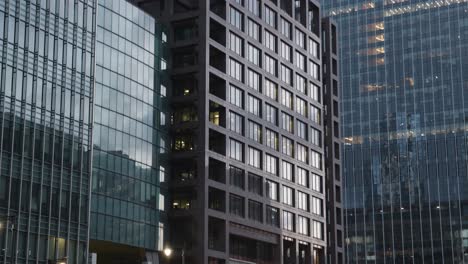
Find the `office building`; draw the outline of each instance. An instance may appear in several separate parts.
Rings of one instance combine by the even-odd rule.
[[[170,121],[167,98],[169,80],[165,73],[168,67],[166,37],[160,24],[152,17],[125,0],[98,0],[96,39],[96,74],[94,109],[93,157],[90,241],[90,252],[96,253],[98,263],[158,263],[159,253],[163,248],[164,231],[167,227],[166,219],[167,187],[164,182],[168,179],[168,155],[170,143],[168,135],[168,126]]]
[[[94,43],[96,2],[92,0],[83,1],[30,1],[4,0],[0,2],[0,126],[0,138],[0,263],[59,263],[67,259],[67,263],[87,263],[88,246],[92,127],[94,72]]]
[[[323,264],[332,255],[341,253],[338,215],[340,185],[339,172],[339,134],[332,132],[338,121],[337,95],[332,89],[337,86],[336,24],[321,18],[318,0],[219,0],[201,1],[47,0],[9,0],[0,2],[1,69],[0,82],[1,135],[0,146],[0,255],[2,263],[88,263],[92,252],[98,263],[278,263]],[[163,248],[172,249],[173,255],[162,257]]]
[[[115,1],[53,1],[4,1],[0,2],[1,84],[0,103],[1,107],[0,246],[0,263],[88,263],[89,250],[97,255],[98,263],[158,263],[158,252],[162,249],[166,224],[167,187],[163,185],[169,170],[167,157],[170,143],[168,135],[169,114],[166,96],[169,82],[164,73],[169,64],[166,58],[165,34],[155,19],[123,0]]]
[[[170,215],[171,231],[168,246],[174,250],[171,263],[305,263],[324,263],[327,256],[327,233],[325,183],[325,142],[332,142],[332,138],[325,140],[324,125],[324,98],[322,85],[321,24],[319,2],[314,0],[286,1],[235,0],[185,1],[135,1],[136,5],[157,17],[170,28],[168,41],[171,48],[172,105],[171,132],[171,211]],[[337,95],[326,100],[337,100]],[[336,63],[336,53],[333,58]]]
[[[344,199],[346,263],[466,263],[468,259],[468,206],[467,137],[468,97],[467,80],[468,28],[467,1],[410,0],[349,1],[323,0],[324,13],[337,21],[339,44],[341,92],[341,131],[344,138],[343,157],[345,195]]]

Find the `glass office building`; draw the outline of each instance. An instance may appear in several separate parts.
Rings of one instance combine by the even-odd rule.
[[[342,110],[341,121],[344,140],[345,217],[346,263],[468,263],[468,174],[467,170],[468,72],[468,2],[449,0],[387,0],[371,1],[354,0],[348,1],[329,0],[322,1],[326,15],[332,16],[338,23],[340,49]]]
[[[39,1],[1,0],[0,8],[0,183],[0,263],[58,263],[67,257],[67,263],[87,263],[88,233],[92,120],[94,69],[94,47],[96,2],[92,0],[80,1],[67,1],[59,0]]]
[[[96,76],[93,145],[93,168],[90,241],[91,252],[97,253],[98,263],[115,263],[116,260],[127,263],[141,263],[145,261],[155,261],[155,252],[162,249],[165,224],[165,204],[167,193],[164,183],[168,170],[167,163],[168,131],[166,130],[169,119],[166,97],[168,79],[164,76],[167,65],[164,55],[166,46],[164,34],[155,19],[124,0],[98,0],[96,56]]]

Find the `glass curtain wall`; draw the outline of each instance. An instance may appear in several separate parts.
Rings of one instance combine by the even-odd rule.
[[[328,0],[322,1],[325,15],[332,16],[338,23],[338,39],[339,47],[342,108],[341,122],[344,141],[344,166],[346,222],[346,263],[468,263],[468,187],[467,156],[468,78],[468,1],[408,0],[352,0],[348,1]]]
[[[0,177],[0,263],[55,263],[66,258],[70,264],[87,262],[91,148],[94,65],[94,49],[96,0],[50,0],[46,1],[32,0],[1,0],[0,5]]]

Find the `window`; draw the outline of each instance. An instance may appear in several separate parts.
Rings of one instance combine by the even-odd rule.
[[[230,33],[230,50],[234,52],[240,56],[243,56],[243,39],[231,32]]]
[[[265,55],[265,62],[264,67],[266,72],[270,73],[272,75],[277,76],[277,61],[268,55]]]
[[[300,234],[309,236],[309,219],[305,217],[301,216],[298,216],[298,233]]]
[[[318,130],[312,127],[311,130],[311,143],[317,146],[321,146],[321,132]]]
[[[312,197],[312,213],[317,214],[315,215],[323,216],[323,208],[322,199],[316,197]]]
[[[309,96],[314,100],[318,102],[320,102],[321,99],[320,98],[321,95],[319,86],[315,85],[314,83],[310,83],[310,87]]]
[[[281,34],[283,34],[286,38],[291,39],[291,23],[287,21],[287,20],[282,17],[281,16],[280,23],[280,30]]]
[[[320,80],[320,75],[319,77],[320,72],[319,67],[317,64],[312,61],[309,61],[309,73],[311,77],[317,80]]]
[[[311,173],[312,185],[312,189],[315,191],[322,193],[322,177],[316,174]]]
[[[316,58],[319,58],[319,46],[317,42],[310,38],[309,39],[309,54]]]
[[[263,207],[261,203],[251,200],[249,200],[248,203],[248,218],[258,222],[263,222]]]
[[[282,124],[282,128],[291,133],[293,133],[293,117],[283,112],[281,114]]]
[[[242,135],[243,133],[243,117],[240,115],[234,112],[230,111],[229,117],[230,123],[229,128],[230,130]]]
[[[260,0],[248,0],[247,9],[255,15],[259,17],[260,17]]]
[[[306,57],[302,54],[301,53],[296,51],[295,53],[296,55],[296,60],[295,62],[297,67],[303,71],[306,71]]]
[[[297,132],[297,136],[305,140],[309,139],[308,138],[307,124],[301,121],[297,120],[297,126],[296,130]]]
[[[293,164],[290,163],[285,161],[282,161],[282,178],[287,179],[285,180],[293,181]]]
[[[260,50],[251,44],[249,42],[248,47],[247,53],[248,57],[248,60],[254,64],[260,67]]]
[[[297,28],[295,28],[295,43],[302,48],[305,49],[305,35],[302,31]]]
[[[282,41],[280,43],[280,56],[286,60],[290,62],[292,61],[291,54],[291,46]]]
[[[272,33],[266,30],[265,31],[265,41],[264,43],[267,48],[276,53],[277,51],[277,37]]]
[[[229,71],[230,76],[237,80],[241,82],[243,82],[243,68],[244,66],[239,62],[231,58],[230,59],[230,73]]]
[[[265,164],[266,166],[265,171],[272,174],[277,175],[278,175],[278,158],[275,157],[268,154],[265,155],[266,160]]]
[[[266,121],[267,121],[275,125],[277,125],[278,116],[278,112],[277,108],[274,107],[268,104],[265,104],[265,115]]]
[[[278,89],[277,84],[267,79],[265,79],[265,84],[264,91],[266,96],[276,101],[277,101],[278,97]]]
[[[248,97],[248,108],[247,110],[251,113],[257,116],[259,116],[261,115],[260,108],[260,100],[256,98],[249,94]]]
[[[266,194],[269,199],[273,200],[278,201],[278,183],[272,181],[266,180]]]
[[[266,145],[271,148],[277,150],[278,150],[278,133],[275,132],[271,130],[267,129],[266,130],[266,134],[265,132],[266,138]]]
[[[248,35],[254,39],[260,42],[261,42],[260,33],[260,25],[253,21],[254,20],[248,19]]]
[[[304,100],[298,97],[296,97],[296,112],[301,115],[305,117],[307,117],[307,102]]]
[[[260,195],[260,196],[263,195],[263,181],[261,176],[256,175],[252,173],[248,173],[248,188],[249,192],[251,192]]]
[[[230,85],[229,96],[229,102],[234,105],[239,106],[237,107],[243,108],[243,101],[244,95],[243,91],[239,88],[233,85]]]
[[[260,125],[254,122],[249,120],[249,132],[248,134],[249,138],[257,142],[261,143],[262,139],[262,129]]]
[[[279,209],[274,207],[268,206],[266,206],[266,224],[277,227],[279,227],[280,222],[279,219]]]
[[[277,15],[275,11],[274,11],[270,8],[266,6],[265,7],[265,22],[272,27],[276,29],[276,15]]]
[[[320,153],[313,151],[311,151],[311,165],[316,168],[320,170],[321,170],[322,166],[322,158]]]
[[[310,105],[310,119],[314,122],[318,124],[320,124],[321,120],[321,115],[320,110],[319,108],[312,105]]]
[[[308,194],[307,194],[303,192],[298,191],[298,195],[297,200],[298,204],[297,207],[302,210],[307,211],[309,211],[309,198]]]
[[[243,144],[240,142],[233,139],[230,139],[230,157],[239,161],[243,161]]]
[[[290,212],[286,211],[283,211],[283,228],[286,230],[290,231],[294,231],[294,214]]]
[[[238,10],[232,7],[230,7],[230,24],[242,31],[243,29],[243,14]]]
[[[299,167],[297,167],[297,183],[302,186],[307,187],[309,186],[308,179],[308,171],[306,169]]]
[[[244,198],[233,194],[230,194],[229,197],[229,201],[230,213],[237,216],[244,217]]]
[[[252,147],[250,147],[248,148],[249,152],[249,157],[248,164],[256,168],[261,168],[261,153],[259,150]]]
[[[283,88],[281,90],[281,104],[290,109],[293,109],[293,105],[292,103],[293,97],[292,93]]]
[[[249,87],[257,91],[260,91],[260,87],[261,87],[260,83],[260,79],[261,79],[259,74],[258,73],[254,71],[249,68],[247,74],[248,72],[248,76],[247,83]]]
[[[318,221],[313,220],[313,237],[318,239],[323,240],[323,223],[322,223]]]
[[[235,186],[241,189],[244,189],[244,170],[241,169],[234,166],[230,166],[229,170],[230,180],[229,178],[230,185]]]
[[[283,185],[282,188],[282,202],[285,204],[292,206],[294,206],[294,190],[291,188]]]
[[[295,83],[295,88],[299,91],[304,94],[306,94],[307,88],[307,83],[306,79],[302,76],[298,74],[296,74]]]
[[[292,86],[292,70],[288,67],[283,64],[281,64],[281,80],[286,83]]]
[[[283,136],[282,139],[282,153],[287,155],[291,157],[293,156],[293,149],[294,145],[292,140],[288,138]]]
[[[297,144],[296,153],[296,158],[300,161],[306,163],[308,163],[308,150],[306,146],[299,144]]]

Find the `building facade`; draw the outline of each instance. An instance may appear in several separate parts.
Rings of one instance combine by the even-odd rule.
[[[0,6],[0,52],[1,56],[0,87],[1,123],[0,158],[0,263],[88,263],[89,250],[97,255],[98,263],[140,263],[144,262],[159,263],[157,252],[162,250],[167,221],[166,206],[167,201],[168,155],[170,143],[168,135],[169,118],[167,96],[169,80],[165,73],[169,63],[167,59],[166,36],[161,27],[153,18],[126,1],[94,1],[70,0],[22,1],[1,1]]]
[[[98,263],[141,263],[145,262],[158,263],[159,256],[157,252],[163,249],[164,231],[167,227],[167,191],[168,155],[170,143],[168,136],[168,127],[170,120],[168,112],[167,92],[169,80],[165,73],[168,67],[166,37],[161,26],[155,19],[127,1],[123,0],[98,0],[96,39],[96,74],[94,116],[92,190],[90,240],[90,251],[96,253]]]
[[[0,263],[57,263],[67,259],[67,263],[87,263],[91,164],[93,91],[94,83],[94,53],[96,0],[80,1],[29,1],[5,0],[0,2],[0,127]]]
[[[172,65],[171,168],[171,230],[169,246],[174,249],[173,263],[276,263],[326,263],[327,233],[325,193],[324,103],[322,83],[321,34],[320,5],[316,0],[284,1],[236,0],[186,1],[135,1],[137,5],[158,17],[171,29],[169,35]]]
[[[338,70],[338,53],[337,26],[333,20],[325,17],[322,21],[322,61],[324,118],[323,122],[324,130],[325,162],[325,181],[326,203],[327,233],[327,263],[333,263],[342,264],[344,260],[344,251],[343,240],[344,236],[342,196],[341,161],[341,153],[340,122],[340,100]]]
[[[467,1],[412,0],[408,1],[344,1],[330,0],[322,2],[326,14],[334,18],[339,26],[342,109],[341,114],[342,134],[344,138],[343,157],[345,196],[345,231],[346,263],[468,263],[468,226],[467,131],[468,97],[467,80],[468,28]]]

